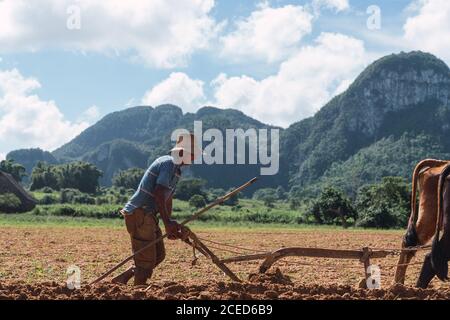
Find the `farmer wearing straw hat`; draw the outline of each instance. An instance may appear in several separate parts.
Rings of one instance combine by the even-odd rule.
[[[171,240],[186,238],[186,230],[176,221],[171,219],[172,207],[172,197],[181,173],[181,167],[192,163],[202,152],[198,145],[195,137],[192,133],[178,134],[176,145],[171,151],[171,155],[165,155],[155,160],[146,171],[139,185],[137,190],[121,211],[124,217],[127,230],[130,234],[132,249],[134,253],[163,235],[159,227],[158,212],[164,224],[166,232]],[[134,265],[113,279],[113,282],[125,284],[134,276],[134,285],[144,285],[151,276],[155,267],[165,259],[165,249],[162,239],[134,257]]]

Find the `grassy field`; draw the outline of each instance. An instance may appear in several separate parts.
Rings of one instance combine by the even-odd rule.
[[[253,199],[239,199],[239,204],[234,206],[219,205],[200,216],[198,220],[190,224],[202,228],[216,228],[233,230],[237,228],[244,229],[282,229],[343,230],[339,225],[317,225],[304,204],[297,209],[292,209],[287,201],[276,201],[272,207],[268,207],[261,201]],[[117,228],[123,227],[123,220],[118,212],[124,204],[103,204],[99,205],[67,203],[67,204],[56,203],[47,205],[40,204],[31,212],[19,214],[0,214],[0,226],[72,226],[76,227],[83,226],[99,226]],[[199,210],[190,206],[188,202],[175,199],[173,205],[172,217],[181,222]],[[36,199],[40,200],[47,196],[59,200],[59,192],[52,193],[34,192],[33,195]],[[350,226],[347,230],[368,230]]]
[[[390,230],[366,229],[354,227],[350,227],[345,229],[339,226],[316,225],[306,224],[283,224],[271,223],[229,222],[194,221],[188,224],[192,229],[214,231],[214,230],[227,231],[240,231],[244,232],[253,230],[258,231],[286,232],[297,231],[336,231],[357,232],[372,232],[403,235],[404,230]],[[23,214],[0,214],[0,227],[70,227],[94,227],[118,229],[124,228],[124,224],[123,219],[113,219],[107,218],[103,219],[80,217],[50,216],[36,216],[30,213]]]

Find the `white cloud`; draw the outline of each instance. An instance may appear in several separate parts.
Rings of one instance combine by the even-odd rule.
[[[125,104],[124,106],[127,108],[133,107],[135,104],[135,98],[130,98]]]
[[[78,122],[85,122],[91,124],[97,121],[100,117],[100,111],[99,109],[95,104],[84,111],[80,116],[78,120],[80,121]]]
[[[40,83],[35,78],[26,78],[16,69],[11,70],[0,71],[0,152],[4,153],[13,149],[23,148],[38,147],[48,150],[52,150],[73,138],[89,125],[85,122],[73,123],[65,119],[54,101],[42,101],[33,91],[40,87]]]
[[[450,1],[446,0],[421,0],[415,2],[409,7],[418,10],[415,16],[408,18],[404,26],[404,38],[408,47],[412,49],[418,49],[430,52],[450,62]]]
[[[351,7],[348,0],[313,0],[312,4],[316,12],[322,7],[335,10],[337,12],[339,12],[347,9]]]
[[[0,151],[0,161],[7,159],[6,158],[6,154],[5,153],[1,153]]]
[[[278,61],[288,56],[297,47],[300,40],[307,34],[311,33],[313,16],[301,6],[288,5],[278,8],[272,8],[266,3],[262,3],[257,10],[252,12],[250,16],[237,22],[233,31],[219,39],[222,46],[221,54],[222,56],[236,61],[254,58],[262,61],[271,62]]]
[[[366,55],[363,42],[359,40],[342,34],[322,33],[315,41],[314,45],[302,47],[298,52],[281,64],[278,73],[259,81],[247,76],[233,77],[227,77],[224,73],[219,76],[211,83],[214,88],[215,104],[222,107],[234,107],[264,122],[284,126],[312,115],[330,99],[333,95],[346,89],[350,83],[366,64]]]
[[[215,35],[219,27],[209,14],[214,6],[214,0],[107,0],[42,0],[38,1],[18,0],[2,0],[0,4],[0,51],[33,51],[53,48],[74,50],[84,52],[95,52],[122,55],[145,62],[147,65],[166,68],[183,65],[194,51],[207,47],[210,39]],[[72,16],[66,12],[73,5],[80,7],[80,29],[71,30],[67,29],[67,20]]]
[[[142,102],[143,104],[155,106],[162,104],[173,104],[182,107],[184,111],[190,112],[194,112],[205,103],[206,98],[203,89],[204,83],[199,80],[194,80],[184,73],[176,72],[178,73],[171,73],[169,77],[161,82],[145,93]]]

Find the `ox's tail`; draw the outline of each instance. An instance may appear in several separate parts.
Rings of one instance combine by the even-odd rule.
[[[431,263],[436,275],[440,280],[444,281],[448,280],[448,262],[446,253],[444,249],[440,240],[440,231],[442,227],[444,214],[444,201],[443,197],[444,191],[444,187],[446,179],[450,174],[450,164],[448,164],[441,173],[439,177],[438,190],[438,198],[436,228],[435,234],[432,245],[431,258]]]

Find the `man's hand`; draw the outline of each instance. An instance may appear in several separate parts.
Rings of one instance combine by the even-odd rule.
[[[168,235],[168,239],[172,240],[181,239],[185,240],[188,236],[188,229],[174,220],[170,219],[165,223],[165,227],[167,235]]]
[[[177,221],[170,219],[165,223],[165,229],[168,236],[168,239],[173,240],[174,240],[178,239],[178,235],[180,227],[180,226]]]

